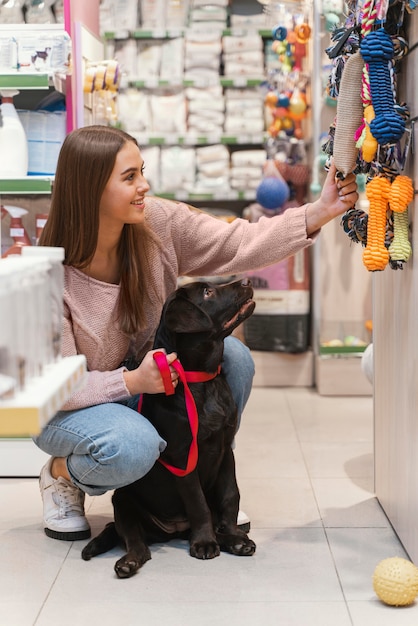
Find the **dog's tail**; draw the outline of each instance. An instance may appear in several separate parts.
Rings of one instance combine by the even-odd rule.
[[[112,549],[119,543],[119,539],[114,522],[110,522],[97,537],[93,538],[83,549],[81,555],[84,560],[89,560],[95,556],[102,554]]]

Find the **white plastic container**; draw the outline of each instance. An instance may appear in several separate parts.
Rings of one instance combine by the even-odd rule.
[[[19,93],[17,90],[12,90],[6,89],[0,91],[1,102],[0,109],[0,178],[4,179],[11,178],[21,178],[27,176],[28,168],[28,145],[25,132],[13,102],[13,97]]]
[[[54,361],[58,361],[61,357],[61,343],[62,331],[63,309],[64,275],[64,270],[63,263],[65,256],[64,248],[60,247],[33,246],[22,249],[22,256],[27,257],[36,257],[38,260],[44,258],[49,261],[48,280],[48,304],[44,319],[49,318],[50,330],[46,343],[51,352],[47,360]]]

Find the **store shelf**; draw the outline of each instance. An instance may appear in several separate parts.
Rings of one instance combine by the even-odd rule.
[[[320,355],[327,355],[336,356],[341,355],[345,356],[362,354],[366,350],[367,344],[363,345],[339,346],[328,346],[320,345],[319,350]]]
[[[187,34],[189,29],[185,28],[180,28],[176,29],[142,29],[113,31],[105,32],[103,36],[105,40],[126,39],[132,38],[135,39],[167,39],[181,37]],[[272,31],[269,29],[243,28],[227,28],[225,29],[220,29],[220,34],[223,36],[241,36],[254,34],[258,34],[262,37],[267,38],[272,38]]]
[[[187,79],[182,80],[178,79],[169,80],[165,79],[161,80],[156,78],[136,79],[128,80],[128,86],[140,89],[152,89],[170,87],[198,87],[200,88],[212,86],[218,84],[224,87],[235,87],[239,88],[252,87],[257,87],[266,81],[265,77],[258,76],[252,77],[241,76],[233,77],[219,76],[217,80],[213,81],[202,79],[191,80]]]
[[[0,194],[50,194],[54,177],[48,176],[27,176],[29,177],[18,179],[0,179]]]
[[[267,132],[254,134],[244,134],[237,135],[214,133],[206,135],[186,134],[182,135],[169,133],[162,136],[158,134],[148,133],[140,133],[128,130],[129,134],[133,135],[141,146],[154,145],[181,145],[194,146],[216,144],[220,143],[226,145],[234,145],[241,144],[258,146],[266,141],[268,137]]]
[[[0,74],[0,89],[12,89],[23,90],[44,89],[48,89],[50,84],[50,76],[46,73],[23,73],[15,71],[17,72],[3,73]]]
[[[207,201],[255,201],[255,191],[231,191],[220,191],[212,193],[208,193],[204,192],[200,193],[196,192],[190,193],[183,191],[171,192],[156,192],[152,194],[162,198],[173,200],[198,202]]]
[[[42,428],[62,406],[73,392],[82,382],[86,368],[86,361],[83,355],[64,358],[54,364],[49,365],[43,375],[30,381],[25,390],[17,393],[13,399],[0,401],[0,437],[29,437],[40,432]]]

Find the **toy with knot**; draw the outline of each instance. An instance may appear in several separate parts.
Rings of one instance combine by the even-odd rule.
[[[349,57],[345,64],[342,74],[338,99],[337,104],[337,109],[335,133],[333,144],[333,155],[335,164],[339,175],[343,178],[355,170],[358,153],[358,149],[356,145],[355,139],[358,128],[363,124],[363,105],[360,90],[363,68],[363,59],[358,51]]]
[[[395,143],[400,140],[405,130],[405,122],[396,112],[394,107],[395,103],[390,70],[390,65],[394,56],[394,47],[390,35],[382,28],[365,36],[360,45],[360,51],[363,58],[368,67],[371,97],[375,116],[370,123],[370,131],[380,145]]]

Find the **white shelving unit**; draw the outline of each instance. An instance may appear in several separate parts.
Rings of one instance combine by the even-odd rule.
[[[0,437],[29,437],[39,433],[43,427],[63,405],[75,389],[82,383],[86,367],[86,360],[83,354],[60,359],[57,363],[49,364],[42,376],[30,380],[24,391],[17,393],[11,400],[0,400]]]
[[[68,398],[82,383],[86,369],[86,362],[83,354],[62,359],[58,362],[48,366],[43,376],[32,380],[24,391],[16,395],[12,400],[0,401],[0,476],[4,477],[27,476],[36,476],[46,456],[32,441],[31,436],[37,434],[40,430],[64,403]]]

